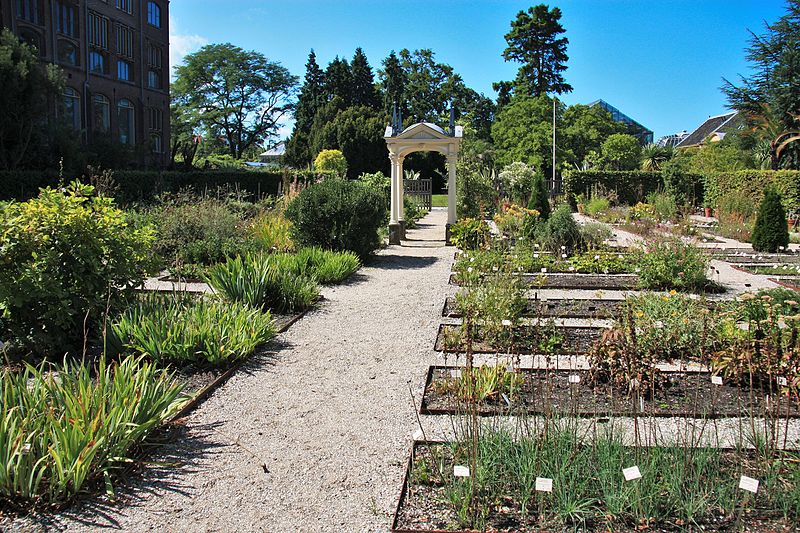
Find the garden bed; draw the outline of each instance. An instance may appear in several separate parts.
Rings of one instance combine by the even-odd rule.
[[[639,286],[639,277],[635,274],[582,274],[560,273],[520,273],[520,278],[526,283],[532,286],[551,289],[578,289],[601,290],[633,290]],[[450,283],[454,285],[460,285],[456,274],[451,274]]]
[[[625,300],[596,299],[574,300],[559,299],[555,300],[539,300],[529,299],[522,317],[587,318],[613,318],[617,316]],[[442,313],[442,317],[461,318],[461,313],[458,308],[455,298],[449,296],[445,302]]]
[[[510,353],[523,355],[544,353],[540,346],[544,344],[549,345],[553,353],[566,354],[577,354],[586,353],[595,341],[599,340],[605,328],[593,326],[578,326],[522,325],[513,328],[513,348],[496,347],[481,338],[480,327],[478,337],[473,340],[473,353]],[[462,353],[466,350],[463,341],[459,343],[448,343],[447,337],[456,337],[459,333],[460,325],[442,324],[439,328],[434,349],[439,352],[454,353]]]
[[[798,277],[786,277],[768,278],[769,281],[776,283],[781,286],[796,291],[800,291],[800,276]]]
[[[785,277],[800,276],[800,264],[752,263],[735,263],[731,266],[737,270],[757,275],[781,276]]]
[[[522,379],[514,393],[498,391],[478,405],[480,414],[485,416],[513,414],[539,415],[544,414],[567,415],[586,417],[617,416],[678,417],[701,418],[762,417],[769,411],[769,417],[798,418],[800,413],[796,404],[783,398],[777,403],[774,396],[777,391],[750,390],[733,384],[713,385],[708,372],[663,372],[668,384],[661,390],[657,390],[652,398],[637,399],[628,397],[626,390],[616,390],[607,383],[594,388],[589,381],[589,370],[546,370],[524,369],[516,373]],[[458,377],[453,376],[453,371],[460,372],[458,367],[431,366],[428,372],[420,413],[426,415],[463,414],[466,407],[453,394]],[[579,376],[579,383],[569,383],[569,376]],[[765,397],[771,392],[772,400],[768,402]]]
[[[511,489],[491,503],[483,503],[485,525],[480,529],[460,526],[461,520],[452,500],[468,494],[468,479],[458,483],[460,490],[451,490],[455,484],[449,474],[457,463],[450,443],[414,441],[406,467],[401,491],[391,528],[392,533],[476,533],[481,530],[499,533],[528,533],[548,531],[567,531],[632,533],[644,530],[655,533],[662,533],[691,530],[717,532],[742,530],[752,533],[775,533],[779,531],[797,531],[788,519],[779,518],[775,504],[756,507],[752,499],[739,489],[740,512],[716,513],[700,517],[695,525],[677,517],[661,521],[651,518],[649,523],[639,523],[603,511],[604,504],[619,499],[626,503],[617,507],[629,509],[636,505],[636,500],[643,497],[640,493],[641,480],[623,483],[620,465],[627,466],[622,457],[616,459],[613,465],[602,465],[604,478],[612,481],[611,487],[599,489],[590,507],[575,517],[584,517],[569,525],[563,524],[557,506],[566,504],[572,491],[560,490],[558,477],[553,479],[553,493],[531,491],[527,514],[523,513],[516,493]],[[752,461],[751,455],[728,450],[707,452],[724,471],[711,472],[712,479],[703,482],[703,487],[735,485],[743,465]],[[629,457],[655,455],[646,448],[620,448],[621,455]],[[674,463],[684,464],[680,449],[658,449],[663,458],[674,458]],[[583,460],[593,457],[584,447]],[[581,483],[573,477],[567,481],[571,485]],[[582,470],[583,465],[577,465],[579,480]],[[569,503],[579,504],[578,495]],[[658,471],[659,477],[667,477],[667,473]],[[651,473],[642,469],[643,476]],[[436,468],[441,464],[441,473]]]

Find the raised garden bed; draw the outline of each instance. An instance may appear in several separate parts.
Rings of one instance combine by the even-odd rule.
[[[584,520],[565,527],[557,517],[554,497],[564,500],[557,477],[553,482],[553,493],[531,492],[527,515],[522,512],[517,492],[512,489],[495,501],[482,503],[484,525],[480,531],[499,533],[524,533],[565,531],[633,533],[643,531],[658,533],[685,531],[772,533],[793,531],[797,530],[790,520],[781,518],[773,503],[765,509],[761,494],[754,501],[739,489],[742,513],[714,513],[707,516],[697,516],[692,528],[683,518],[645,524],[614,519],[614,515],[604,513],[604,495],[599,487],[592,511],[584,515]],[[459,526],[460,519],[451,496],[462,497],[468,493],[468,481],[460,481],[461,491],[447,490],[454,485],[450,473],[455,465],[464,463],[455,459],[450,443],[414,441],[406,468],[401,491],[391,528],[392,533],[476,533],[480,530]],[[710,484],[735,486],[744,463],[748,464],[753,461],[752,454],[726,450],[713,451],[721,470],[712,473],[713,479],[703,482],[704,489]],[[604,479],[613,484],[605,490],[611,490],[615,497],[631,503],[619,507],[631,508],[639,497],[639,480],[624,483],[620,466],[628,466],[623,457],[604,466],[596,460],[597,468],[604,468]],[[620,448],[621,453],[632,461],[634,456],[645,461],[644,456],[651,453],[647,448]],[[680,449],[668,449],[659,452],[681,464],[685,463]],[[665,477],[668,473],[643,470],[642,475]],[[581,483],[573,477],[566,482],[571,485]],[[570,450],[565,450],[566,457],[571,457]],[[760,494],[768,489],[760,487]],[[584,454],[583,460],[592,455]]]
[[[518,275],[530,285],[542,288],[555,289],[579,289],[602,290],[632,290],[637,288],[639,284],[639,277],[635,274],[583,274],[561,273],[522,273]],[[451,274],[450,284],[459,285],[456,274]]]
[[[768,278],[768,280],[778,284],[786,288],[791,289],[796,291],[800,291],[800,277],[777,277],[775,278]]]
[[[713,418],[762,416],[800,418],[798,406],[784,397],[776,398],[777,391],[752,390],[732,384],[713,385],[708,372],[663,372],[668,384],[663,389],[655,391],[653,398],[630,398],[625,390],[617,390],[606,384],[594,387],[589,383],[589,370],[546,370],[527,369],[516,372],[522,381],[515,393],[504,397],[499,393],[479,404],[479,411],[482,416],[518,414],[539,415],[544,414],[567,415],[584,417],[625,416]],[[465,406],[451,393],[458,378],[452,374],[461,372],[459,367],[431,366],[428,372],[420,413],[427,415],[464,414]],[[569,383],[569,376],[579,376],[579,383]]]
[[[547,326],[522,325],[514,328],[513,350],[508,350],[501,347],[493,346],[481,338],[479,327],[479,337],[473,340],[473,353],[493,353],[536,354],[541,353],[540,344],[548,343],[552,345],[553,352],[561,354],[577,354],[586,353],[595,341],[600,338],[604,328],[593,326]],[[463,353],[465,349],[463,345],[454,347],[447,346],[446,337],[457,335],[460,325],[442,324],[439,328],[434,349],[439,352],[456,353]]]
[[[624,300],[593,299],[579,300],[537,300],[529,299],[522,317],[543,317],[548,318],[552,317],[569,318],[612,318],[618,315]],[[445,302],[442,313],[442,317],[460,318],[461,314],[453,297],[448,297]]]
[[[800,276],[800,263],[796,264],[782,264],[770,263],[766,264],[762,263],[737,263],[732,265],[733,268],[742,271],[758,275],[785,276],[783,277]]]

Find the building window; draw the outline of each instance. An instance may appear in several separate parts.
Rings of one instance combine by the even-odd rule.
[[[104,95],[96,94],[93,98],[93,128],[95,132],[106,133],[110,130],[110,102]]]
[[[90,11],[88,16],[89,20],[88,27],[88,40],[90,45],[107,50],[108,50],[108,19],[96,13]]]
[[[78,49],[75,45],[68,41],[62,40],[58,40],[58,61],[63,64],[74,66],[78,66],[79,62],[79,58]]]
[[[30,46],[36,50],[39,56],[44,56],[45,52],[40,35],[37,32],[26,29],[22,29],[19,33],[20,40],[24,43]]]
[[[74,130],[79,131],[81,127],[80,100],[78,92],[74,89],[70,87],[66,87],[64,94],[64,114],[65,120]]]
[[[163,56],[161,47],[152,45],[148,45],[148,88],[161,89],[162,87],[162,60]]]
[[[117,25],[117,53],[122,56],[130,58],[134,58],[134,33],[132,29],[126,26],[121,25]]]
[[[151,133],[150,137],[151,141],[151,148],[153,153],[159,154],[163,153],[162,135],[159,133]]]
[[[71,37],[77,37],[78,35],[76,19],[76,5],[67,3],[62,0],[60,0],[55,3],[56,15],[56,27],[58,32]]]
[[[161,131],[163,127],[163,113],[161,109],[156,107],[151,107],[149,111],[149,118],[150,122],[149,126],[150,130],[157,131]]]
[[[156,2],[152,1],[148,1],[147,10],[147,16],[148,24],[157,28],[161,28],[161,11],[160,7]]]
[[[132,0],[116,0],[116,8],[120,10],[128,13],[132,13]]]
[[[121,99],[117,105],[119,137],[119,142],[123,144],[132,145],[135,143],[135,137],[134,106],[128,99]]]
[[[130,63],[126,61],[122,60],[117,60],[117,79],[124,81],[132,81],[132,77],[131,74],[132,68]]]
[[[44,25],[44,11],[43,0],[16,0],[16,9],[17,17],[28,22],[39,25]]]
[[[148,87],[154,89],[161,89],[161,77],[160,72],[152,69],[148,70]]]
[[[105,56],[103,53],[96,51],[91,51],[89,55],[89,69],[92,73],[99,74],[107,74],[107,61]]]

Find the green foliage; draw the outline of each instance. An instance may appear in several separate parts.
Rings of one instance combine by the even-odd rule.
[[[508,194],[512,201],[520,205],[525,205],[529,200],[536,175],[534,169],[521,162],[515,162],[503,167],[498,176],[505,192]]]
[[[536,169],[552,168],[552,123],[553,101],[545,95],[537,97],[516,97],[499,112],[492,127],[492,135],[497,155],[497,164],[506,165],[516,162],[522,162]],[[565,107],[561,103],[557,108],[557,122],[560,122]],[[557,154],[557,159],[563,160],[562,154]]]
[[[512,275],[508,272],[499,272],[488,276],[477,283],[470,284],[468,289],[457,294],[456,299],[457,306],[464,317],[471,317],[470,321],[463,321],[461,329],[461,336],[466,333],[467,322],[473,326],[472,338],[482,338],[494,346],[509,346],[513,342],[514,326],[520,325],[522,316],[526,308],[524,284],[518,277]]]
[[[663,165],[672,159],[675,153],[673,147],[669,146],[660,146],[653,143],[649,143],[642,147],[640,155],[640,163],[639,168],[643,171],[649,172],[662,170]]]
[[[611,135],[605,140],[601,146],[601,153],[610,168],[617,171],[632,170],[638,168],[641,150],[641,146],[636,138],[630,135],[622,133],[616,133]]]
[[[699,205],[704,200],[704,175],[694,171],[686,158],[678,156],[664,162],[662,166],[662,173],[664,186],[664,190],[675,199],[676,203],[680,206],[690,205],[691,206]]]
[[[564,253],[571,255],[583,248],[584,244],[582,238],[580,229],[577,223],[573,217],[572,212],[568,205],[564,204],[555,209],[544,228],[541,237],[541,241],[546,248],[554,253]]]
[[[238,256],[208,268],[207,281],[211,287],[229,301],[243,303],[251,307],[280,313],[301,311],[309,307],[319,295],[319,287],[314,279],[305,275],[299,275],[285,268],[286,261],[271,254],[257,254],[244,257]]]
[[[618,203],[624,205],[634,205],[639,202],[645,201],[647,194],[659,189],[662,183],[661,174],[657,172],[627,171],[573,171],[564,173],[563,187],[565,196],[569,199],[581,194],[587,197],[591,196],[592,190],[598,188],[608,191],[613,191],[618,199]]]
[[[752,228],[752,218],[756,211],[756,205],[750,197],[742,191],[736,190],[732,190],[720,196],[717,201],[716,212],[716,216],[719,222],[719,230],[720,234],[727,238],[732,238],[744,242],[748,242],[751,240]]]
[[[551,209],[549,195],[547,188],[547,183],[544,176],[541,172],[537,172],[533,179],[531,195],[528,205],[528,209],[538,211],[540,220],[546,220],[550,217]]]
[[[331,149],[327,149],[319,152],[314,162],[314,168],[319,171],[328,172],[332,172],[340,176],[344,176],[347,171],[347,162],[344,156],[340,150]]]
[[[52,504],[63,503],[103,482],[107,493],[113,495],[112,481],[115,473],[121,466],[133,459],[136,448],[151,432],[180,407],[181,386],[175,383],[171,375],[138,358],[128,357],[115,364],[107,364],[103,357],[95,368],[86,363],[69,363],[51,368],[27,366],[20,371],[2,370],[0,392],[0,501],[22,510],[41,503]]]
[[[20,168],[34,163],[38,143],[43,141],[41,127],[48,117],[48,102],[63,92],[65,82],[63,74],[56,66],[40,62],[37,49],[20,42],[10,29],[2,28],[0,32],[0,84],[3,88],[3,95],[0,101],[0,169],[4,170]]]
[[[519,11],[516,18],[511,24],[511,31],[504,36],[508,45],[502,54],[505,60],[521,63],[514,85],[514,93],[518,95],[539,96],[551,93],[559,94],[572,91],[572,87],[565,81],[562,73],[566,70],[568,38],[561,36],[565,31],[560,22],[562,13],[558,6],[550,9],[544,3],[530,8],[526,11]]]
[[[264,313],[240,303],[197,300],[160,295],[147,297],[123,313],[110,324],[108,340],[108,348],[118,354],[142,355],[159,364],[214,366],[227,365],[250,354],[260,345],[271,339],[276,333],[269,312]]]
[[[558,134],[561,139],[557,144],[567,146],[566,156],[572,168],[580,168],[588,170],[587,166],[591,166],[592,154],[600,154],[602,144],[612,133],[620,133],[625,131],[624,125],[613,120],[610,112],[599,105],[588,106],[579,104],[568,107],[565,111],[563,117],[563,124],[559,125]]]
[[[495,187],[496,175],[494,171],[488,168],[473,164],[471,162],[460,159],[457,165],[456,194],[456,208],[459,216],[473,218],[491,215],[495,210],[499,197]]]
[[[386,145],[383,135],[387,120],[382,112],[365,106],[352,106],[336,112],[332,119],[319,120],[310,135],[309,148],[312,154],[324,149],[338,149],[344,157],[346,170],[342,170],[341,161],[337,161],[335,167],[319,166],[315,160],[314,168],[333,170],[342,175],[346,172],[347,176],[353,179],[366,172],[389,171],[389,160],[387,156]]]
[[[723,194],[733,191],[740,191],[749,197],[753,205],[758,205],[763,198],[765,189],[770,186],[779,193],[784,207],[788,213],[800,212],[800,171],[743,170],[735,172],[723,172],[705,175],[705,192],[707,199],[706,205],[717,207],[720,198]]]
[[[675,199],[671,194],[657,191],[649,194],[648,193],[647,202],[653,209],[655,215],[659,221],[670,221],[675,220],[678,213],[678,207]]]
[[[291,272],[298,276],[309,277],[324,285],[335,284],[343,281],[360,268],[361,263],[357,255],[349,251],[339,252],[325,250],[314,247],[300,249],[296,254],[276,254],[269,256],[268,260],[274,262],[277,268],[285,272]]]
[[[586,203],[585,207],[585,211],[587,215],[591,216],[595,216],[600,213],[607,211],[610,207],[610,201],[606,198],[602,196],[594,196]]]
[[[263,145],[264,141],[277,133],[282,119],[292,108],[290,100],[298,79],[285,68],[256,51],[246,51],[229,43],[206,45],[196,52],[186,55],[182,64],[175,68],[176,77],[170,88],[173,100],[187,110],[191,122],[207,131],[215,138],[224,137],[228,151],[232,157],[238,160],[254,145]]]
[[[292,237],[297,246],[319,246],[326,249],[354,251],[362,259],[367,257],[380,246],[379,229],[386,221],[388,206],[381,192],[371,189],[363,183],[329,179],[303,190],[288,206],[286,216],[292,223]]]
[[[675,289],[685,291],[695,291],[702,290],[708,287],[710,283],[706,275],[709,260],[707,256],[701,249],[680,240],[662,240],[649,243],[641,250],[638,260],[640,283],[643,288],[652,289]]]
[[[3,311],[3,322],[18,343],[28,350],[53,355],[76,349],[84,338],[84,327],[90,330],[100,319],[108,303],[115,304],[122,293],[140,282],[149,265],[149,250],[154,238],[151,227],[132,228],[127,224],[125,214],[114,206],[113,200],[93,195],[93,188],[74,182],[64,192],[45,188],[37,198],[24,203],[10,202],[0,209],[0,307]]]
[[[787,248],[789,244],[789,235],[786,220],[786,213],[781,202],[780,194],[771,189],[767,189],[759,207],[752,235],[752,246],[755,251],[773,253]]]
[[[295,247],[291,239],[291,224],[285,217],[283,213],[277,210],[274,210],[257,215],[250,223],[249,232],[255,248],[263,250],[271,250],[279,252],[287,252],[294,251]]]
[[[464,251],[480,249],[488,247],[491,236],[490,228],[484,219],[463,218],[450,227],[450,239],[453,245]]]

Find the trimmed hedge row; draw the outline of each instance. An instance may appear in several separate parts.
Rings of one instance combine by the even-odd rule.
[[[570,203],[574,202],[574,197],[579,194],[590,195],[593,188],[599,186],[609,191],[613,190],[617,193],[620,203],[633,205],[639,202],[644,202],[648,193],[658,190],[663,184],[661,172],[629,171],[573,171],[565,172],[563,180],[563,191]]]
[[[326,172],[287,170],[281,171],[229,170],[199,171],[114,171],[114,179],[119,189],[117,199],[122,202],[139,201],[148,201],[161,192],[174,192],[189,187],[199,192],[215,191],[220,187],[231,187],[258,197],[277,195],[281,188],[285,190],[291,184],[295,185],[313,183],[325,176]],[[40,188],[59,185],[58,171],[0,171],[0,200],[26,200],[37,195]]]
[[[771,185],[780,193],[784,207],[788,213],[800,211],[800,171],[792,170],[744,170],[732,172],[723,172],[710,175],[705,177],[705,193],[708,206],[716,208],[720,197],[724,194],[733,191],[742,192],[753,200],[753,205],[759,205],[764,195],[764,190],[767,185]]]

